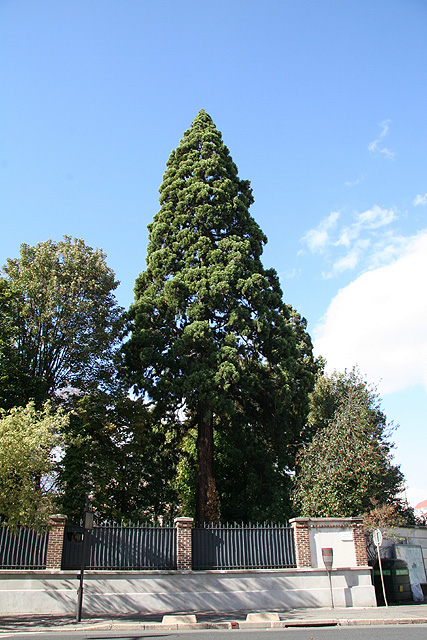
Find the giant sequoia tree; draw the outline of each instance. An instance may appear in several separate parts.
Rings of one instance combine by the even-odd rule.
[[[306,407],[306,395],[311,385],[311,348],[302,353],[289,306],[284,305],[276,271],[263,269],[261,257],[266,238],[248,211],[253,199],[249,182],[238,178],[237,168],[210,116],[202,109],[169,158],[160,191],[160,209],[149,226],[149,240],[146,270],[137,278],[135,289],[135,301],[130,313],[133,324],[132,336],[125,349],[130,377],[136,389],[152,398],[161,419],[197,431],[197,462],[196,517],[197,521],[212,521],[219,517],[219,504],[214,475],[213,460],[214,429],[232,428],[233,422],[247,425],[267,435],[275,449],[274,463],[284,472],[291,464],[288,444],[294,442]]]

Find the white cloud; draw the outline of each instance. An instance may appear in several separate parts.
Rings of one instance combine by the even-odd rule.
[[[381,237],[372,248],[367,265],[367,269],[371,270],[388,264],[404,255],[410,248],[413,239],[395,234],[391,231],[386,232],[382,233]]]
[[[353,217],[354,221],[350,224],[339,227],[340,212],[333,212],[320,222],[318,226],[308,231],[302,239],[312,254],[322,254],[332,266],[328,272],[323,273],[323,278],[331,278],[345,271],[356,268],[363,260],[365,269],[380,264],[379,255],[385,257],[384,250],[384,244],[393,245],[393,235],[383,229],[397,219],[397,213],[395,209],[384,209],[375,204],[373,207],[363,212],[355,212]]]
[[[418,194],[413,201],[413,204],[414,206],[423,205],[427,204],[427,193],[423,195],[419,194]]]
[[[354,244],[352,249],[348,251],[345,255],[336,260],[333,264],[332,270],[328,273],[322,275],[325,278],[331,278],[349,270],[354,270],[359,265],[362,258],[366,252],[366,250],[370,245],[370,239],[361,240],[361,239]]]
[[[337,241],[335,243],[334,241],[334,246],[343,246],[347,248],[351,246],[352,241],[357,237],[357,233],[355,236],[352,232],[347,226],[346,228],[345,228],[341,231]]]
[[[427,388],[427,297],[424,292],[424,285],[427,274],[427,229],[419,234],[407,240],[405,253],[391,264],[365,273],[341,290],[332,301],[322,324],[315,329],[315,352],[324,356],[328,363],[328,369],[345,370],[357,365],[370,381],[378,384],[382,395],[422,384]]]
[[[344,186],[349,187],[353,187],[358,185],[364,179],[363,176],[352,181],[348,180],[344,183]]]
[[[356,226],[361,227],[359,228],[374,229],[379,228],[387,225],[396,220],[397,215],[395,209],[383,209],[375,204],[372,208],[364,212],[356,214]]]
[[[377,153],[382,155],[388,159],[392,159],[395,157],[396,153],[387,148],[382,146],[382,140],[388,135],[389,131],[389,125],[391,122],[390,120],[386,120],[380,123],[381,130],[379,136],[374,140],[368,144],[368,150],[374,153]]]
[[[301,275],[301,271],[296,269],[297,268],[292,268],[294,269],[278,273],[280,280],[291,280],[296,278],[300,276]]]
[[[329,236],[327,230],[316,229],[312,229],[307,232],[303,239],[307,244],[311,252],[315,253],[321,250],[328,245],[329,241]]]
[[[330,244],[330,236],[329,232],[335,227],[340,216],[340,212],[331,212],[329,216],[322,220],[318,227],[310,230],[306,234],[301,241],[305,242],[312,253],[320,252]]]
[[[356,267],[359,262],[359,253],[356,248],[352,250],[344,256],[335,262],[333,268],[334,273],[341,273],[347,270],[352,270]]]

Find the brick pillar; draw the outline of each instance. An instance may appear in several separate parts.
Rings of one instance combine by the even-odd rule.
[[[304,518],[300,517],[289,520],[293,529],[295,545],[297,568],[311,567],[311,558],[309,534],[309,518]]]
[[[353,536],[355,551],[356,562],[356,566],[368,566],[368,561],[365,536],[363,528],[363,518],[355,518],[351,518],[351,525],[353,532]]]
[[[192,570],[192,528],[194,520],[193,518],[185,517],[179,517],[174,520],[176,528],[177,559],[177,570]]]
[[[51,527],[49,532],[46,565],[46,569],[61,569],[61,565],[65,526],[67,517],[63,515],[58,514],[50,516]]]

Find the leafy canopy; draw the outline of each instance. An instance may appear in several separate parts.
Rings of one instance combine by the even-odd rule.
[[[309,422],[315,434],[310,444],[302,449],[298,457],[297,474],[294,501],[302,516],[341,517],[358,516],[372,510],[372,502],[400,506],[398,495],[403,488],[403,476],[398,466],[393,465],[391,452],[393,445],[389,439],[391,429],[386,422],[386,418],[380,407],[380,401],[375,387],[367,383],[357,370],[343,373],[334,372],[331,376],[323,375],[319,376],[312,396]]]
[[[18,354],[15,347],[15,336],[17,332],[13,322],[13,309],[12,293],[5,280],[0,278],[0,406],[4,408],[10,408],[16,404],[25,404],[27,397],[23,392],[22,383],[25,375],[28,384],[30,384],[30,377],[21,370],[21,365]]]
[[[3,406],[24,403],[33,397],[38,405],[63,388],[74,387],[84,390],[108,383],[114,373],[113,354],[121,340],[124,326],[122,310],[117,304],[113,293],[118,284],[111,269],[107,267],[103,251],[86,246],[84,241],[65,236],[61,242],[45,241],[34,246],[21,245],[20,258],[8,260],[3,268],[2,291],[2,308],[10,328],[0,357],[8,368],[7,379],[3,380],[4,393],[2,401]]]
[[[170,506],[175,504],[171,481],[176,461],[176,449],[173,442],[166,443],[167,434],[153,422],[151,415],[141,400],[133,400],[126,396],[99,393],[75,399],[67,433],[71,442],[58,466],[58,483],[60,490],[58,497],[60,511],[76,523],[81,519],[86,497],[89,493],[99,519],[117,521],[133,521],[154,520],[161,516],[171,519]]]
[[[47,524],[49,516],[52,512],[52,499],[54,488],[52,475],[55,465],[55,449],[63,444],[62,434],[68,425],[68,415],[61,410],[53,411],[50,404],[46,403],[40,411],[36,410],[33,401],[24,407],[16,407],[7,412],[0,410],[0,515],[10,526],[22,525],[34,527],[41,527]]]

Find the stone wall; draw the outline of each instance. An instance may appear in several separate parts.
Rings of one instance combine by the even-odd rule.
[[[278,570],[175,572],[86,572],[83,605],[83,616],[90,614],[114,616],[128,614],[153,614],[205,612],[225,613],[276,610],[280,611],[304,607],[331,607],[331,599],[327,573],[321,569],[278,569]],[[42,614],[71,615],[75,613],[78,583],[76,572],[16,571],[0,571],[0,609],[3,615],[30,614]],[[368,607],[376,605],[369,569],[354,568],[350,569],[335,569],[331,574],[335,607]]]

